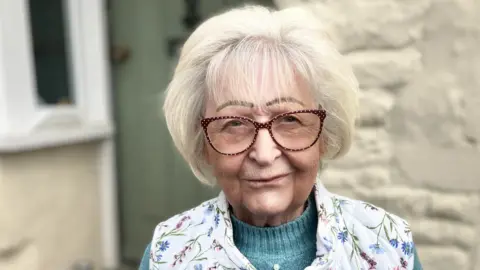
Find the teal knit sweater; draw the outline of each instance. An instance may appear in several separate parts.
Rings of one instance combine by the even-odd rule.
[[[276,227],[254,227],[243,222],[232,216],[233,235],[235,244],[244,256],[259,270],[285,269],[298,270],[302,270],[311,265],[316,255],[316,242],[311,239],[316,239],[317,221],[318,223],[314,198],[310,198],[306,209],[302,215],[293,221]]]
[[[316,241],[311,241],[316,238],[316,232],[318,219],[314,199],[310,198],[306,209],[300,217],[293,221],[277,227],[254,227],[243,222],[232,216],[232,222],[235,245],[248,260],[259,270],[285,269],[294,270],[298,269],[303,270],[312,263],[315,258],[316,252]],[[150,245],[147,246],[139,270],[149,270],[149,259]],[[422,268],[418,258],[416,250],[414,250],[414,270],[421,270]]]

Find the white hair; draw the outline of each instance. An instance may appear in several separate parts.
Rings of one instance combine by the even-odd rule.
[[[278,11],[259,6],[247,6],[228,11],[210,18],[199,26],[191,35],[182,48],[179,60],[172,79],[167,89],[163,109],[167,125],[177,149],[190,166],[196,177],[203,183],[214,185],[216,181],[206,163],[204,154],[205,140],[200,124],[200,120],[205,112],[207,98],[217,98],[226,92],[225,89],[234,89],[235,94],[244,95],[248,100],[256,99],[262,91],[258,86],[257,81],[275,83],[275,87],[269,87],[269,91],[276,90],[280,96],[280,91],[288,91],[292,85],[298,83],[298,75],[306,83],[320,107],[326,110],[327,114],[322,132],[325,148],[323,160],[333,159],[344,155],[348,150],[352,142],[358,103],[358,84],[351,67],[334,47],[319,20],[301,8],[291,8]],[[265,76],[275,77],[269,79]]]

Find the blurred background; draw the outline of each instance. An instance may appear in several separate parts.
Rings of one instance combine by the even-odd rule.
[[[160,97],[170,78],[182,43],[196,25],[215,13],[248,2],[238,0],[0,0],[0,269],[16,270],[99,269],[136,269],[156,224],[217,194],[217,190],[200,185],[175,151],[161,114]],[[376,204],[407,219],[411,224],[421,261],[425,269],[446,270],[475,270],[480,268],[480,0],[259,0],[249,1],[279,9],[291,6],[301,6],[315,13],[327,26],[340,51],[350,60],[361,85],[361,110],[355,144],[347,156],[330,164],[322,179],[331,191]]]

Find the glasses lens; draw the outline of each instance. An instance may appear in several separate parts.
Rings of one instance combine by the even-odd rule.
[[[218,119],[211,122],[207,128],[207,134],[213,147],[219,152],[227,154],[235,154],[243,151],[249,147],[252,142],[255,135],[255,127],[250,121],[236,118],[229,118],[225,119]]]
[[[315,113],[295,113],[283,116],[275,120],[272,125],[272,133],[276,141],[282,146],[289,149],[298,150],[311,146],[318,138],[321,126],[321,120]]]

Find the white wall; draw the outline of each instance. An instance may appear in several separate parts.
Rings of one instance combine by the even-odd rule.
[[[14,154],[0,156],[0,205],[2,209],[0,217],[0,269],[17,270],[40,270],[69,269],[76,260],[90,260],[98,266],[102,263],[100,200],[98,162],[99,144],[91,143]],[[6,253],[7,248],[12,252]]]

